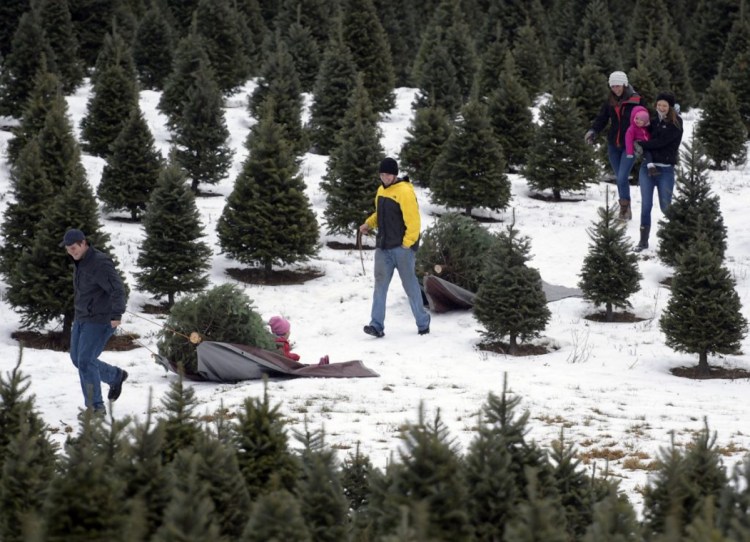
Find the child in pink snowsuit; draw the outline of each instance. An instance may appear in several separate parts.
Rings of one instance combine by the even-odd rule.
[[[275,340],[277,349],[287,358],[294,361],[299,361],[301,356],[291,351],[291,346],[288,339],[289,339],[291,325],[288,320],[280,316],[274,316],[269,320],[268,325],[270,326],[272,333],[276,336]],[[320,359],[319,365],[325,365],[329,364],[329,358],[327,354]]]
[[[626,155],[630,158],[634,157],[635,153],[635,141],[647,141],[651,138],[648,129],[650,122],[650,115],[647,109],[642,106],[637,106],[632,109],[630,123],[625,135],[625,139]]]

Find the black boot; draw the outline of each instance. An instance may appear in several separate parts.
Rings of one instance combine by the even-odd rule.
[[[648,249],[648,241],[650,230],[650,226],[640,226],[640,240],[638,244],[634,249],[639,252]]]

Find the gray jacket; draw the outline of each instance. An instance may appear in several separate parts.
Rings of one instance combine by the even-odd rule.
[[[111,259],[104,253],[90,245],[83,258],[75,262],[74,283],[75,299],[74,303],[75,313],[75,320],[82,322],[101,323],[108,323],[113,320],[121,320],[126,307],[126,296],[123,283]]]

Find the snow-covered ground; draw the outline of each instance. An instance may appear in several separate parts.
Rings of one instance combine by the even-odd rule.
[[[726,453],[726,466],[733,466],[750,448],[750,380],[686,380],[670,375],[670,368],[698,363],[697,357],[674,352],[666,347],[657,322],[670,294],[659,282],[672,272],[655,258],[641,261],[641,291],[631,297],[634,313],[645,320],[633,324],[593,322],[584,318],[595,309],[578,297],[550,303],[552,318],[541,340],[553,349],[544,356],[515,358],[477,350],[480,326],[469,311],[433,315],[430,336],[418,335],[398,278],[394,277],[388,302],[385,338],[378,340],[364,334],[361,327],[369,321],[372,286],[372,252],[365,251],[365,274],[357,251],[336,251],[324,245],[335,237],[323,234],[319,256],[306,264],[325,272],[322,277],[302,285],[269,287],[241,284],[264,319],[280,313],[292,321],[292,340],[303,361],[314,362],[327,353],[333,362],[359,358],[380,374],[380,378],[343,380],[329,379],[272,380],[269,385],[271,399],[280,403],[293,428],[305,422],[326,428],[328,443],[344,454],[358,442],[376,465],[382,467],[400,443],[399,426],[416,418],[420,401],[430,414],[437,409],[463,447],[472,439],[477,413],[489,392],[500,393],[506,372],[511,390],[523,398],[522,406],[531,412],[530,438],[547,445],[565,428],[566,438],[578,443],[579,451],[601,468],[608,456],[610,473],[622,479],[622,486],[639,504],[638,486],[646,483],[647,471],[633,466],[648,464],[669,441],[671,432],[679,445],[690,441],[707,419]],[[524,179],[514,174],[512,207],[519,231],[531,239],[532,265],[538,267],[545,282],[575,287],[589,243],[587,232],[612,185],[591,185],[579,202],[549,203],[530,198]],[[176,375],[167,373],[151,359],[160,327],[141,309],[153,299],[133,289],[121,333],[137,333],[145,347],[127,352],[104,352],[103,359],[127,369],[131,376],[113,410],[116,416],[144,417],[150,393],[156,407]],[[77,414],[82,402],[77,374],[66,353],[25,349],[22,369],[29,375],[37,406],[60,441],[67,425],[76,430]],[[729,234],[726,264],[736,279],[746,318],[750,318],[750,226],[745,209],[750,198],[750,173],[745,167],[711,174],[712,188],[721,198],[721,208]],[[252,123],[245,106],[252,83],[227,101],[227,121],[236,155],[230,177],[211,190],[227,195],[247,153],[242,146]],[[191,383],[206,413],[221,406],[234,410],[247,397],[263,393],[261,381],[232,384]],[[138,252],[144,233],[141,225],[109,220],[103,221],[132,290]],[[397,106],[382,122],[385,153],[397,157],[411,118],[410,106],[415,89],[397,89]],[[240,265],[219,254],[215,227],[223,207],[223,197],[199,198],[207,240],[215,252],[210,278],[214,284],[230,281],[225,269]],[[20,327],[18,317],[5,302],[0,303],[0,372],[7,373],[17,362],[20,346],[9,335]],[[308,154],[301,163],[309,197],[322,225],[325,198],[318,185],[326,167],[326,157]],[[167,152],[169,135],[156,108],[158,94],[143,91],[140,103],[160,150]],[[85,111],[89,89],[86,85],[68,99],[70,116],[76,128]],[[417,188],[425,229],[443,209],[431,203],[427,190]],[[95,190],[105,162],[84,154],[84,165]],[[711,363],[750,369],[748,355],[709,359]],[[9,176],[6,164],[0,165],[1,208],[9,199]],[[695,112],[684,116],[687,140],[691,136]],[[4,152],[10,134],[0,131],[0,152]],[[629,237],[637,239],[637,220],[628,224]],[[636,212],[641,199],[636,188],[632,194]],[[494,216],[508,221],[511,209]],[[750,338],[743,342],[743,351],[750,352]],[[489,229],[505,228],[501,222],[488,225]],[[656,208],[653,223],[661,217]]]

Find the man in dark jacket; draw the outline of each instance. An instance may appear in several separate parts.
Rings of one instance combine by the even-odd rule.
[[[98,359],[107,342],[121,322],[126,306],[126,297],[124,285],[112,261],[107,255],[90,245],[82,231],[77,229],[68,229],[60,246],[64,247],[75,263],[74,277],[74,304],[75,314],[71,337],[70,356],[79,373],[82,390],[86,407],[98,414],[106,413],[101,390],[101,381],[109,385],[108,399],[113,402],[120,396],[123,383],[128,378],[128,373],[122,369],[108,364]]]
[[[404,290],[407,294],[419,335],[424,335],[430,332],[430,317],[424,307],[420,286],[415,272],[416,252],[419,244],[421,221],[417,200],[412,184],[406,179],[398,179],[398,164],[393,158],[387,157],[380,163],[379,170],[381,185],[377,191],[375,199],[375,210],[359,228],[364,235],[377,227],[376,248],[374,260],[375,284],[370,323],[364,327],[364,332],[375,337],[384,337],[385,306],[388,290],[394,270],[398,271]]]

